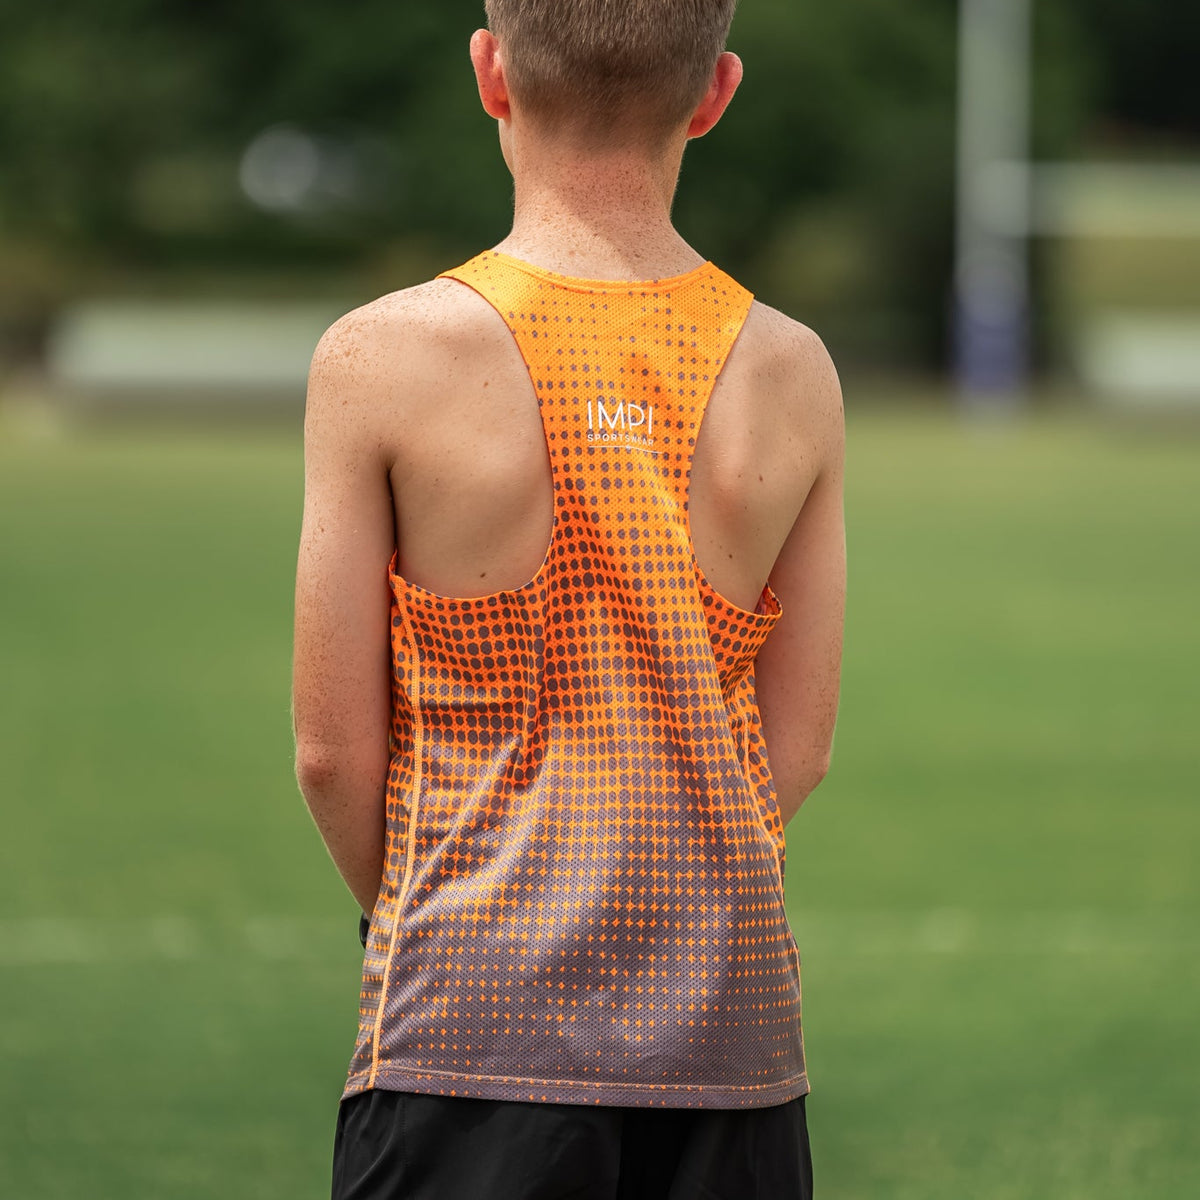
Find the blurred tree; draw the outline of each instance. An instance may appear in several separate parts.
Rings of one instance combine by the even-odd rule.
[[[405,281],[392,265],[404,258],[436,262],[496,240],[507,226],[510,188],[489,122],[479,113],[466,57],[467,36],[482,19],[482,0],[442,0],[436,5],[265,0],[249,6],[225,0],[63,0],[40,6],[0,0],[0,320],[30,298],[42,263],[46,297],[71,289],[72,264],[95,263],[142,275],[187,269],[237,273],[264,269],[354,270],[372,286]],[[940,362],[950,263],[957,0],[851,0],[839,5],[743,0],[731,43],[748,65],[742,91],[723,125],[689,150],[677,206],[681,227],[697,244],[771,299],[816,324],[857,329],[861,353]],[[1135,0],[1037,0],[1035,142],[1039,155],[1059,157],[1078,145],[1099,114],[1183,136],[1196,132],[1197,98],[1187,67],[1196,55],[1195,6],[1177,5],[1180,21],[1165,22]],[[279,204],[254,204],[244,185],[249,145],[291,149]],[[274,127],[292,139],[254,143]]]
[[[1200,90],[1196,83],[1197,64],[1200,60],[1200,6],[1190,0],[1078,0],[1082,49],[1093,70],[1092,112],[1102,127],[1120,126],[1126,130],[1126,140],[1134,140],[1135,131],[1191,146],[1194,152],[1200,133]],[[1096,136],[1107,138],[1103,128]]]

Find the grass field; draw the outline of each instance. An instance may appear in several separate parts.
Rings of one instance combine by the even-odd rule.
[[[851,416],[848,496],[851,572],[844,692],[833,771],[790,828],[789,900],[804,963],[812,1132],[821,1200],[1181,1200],[1198,1195],[1200,845],[1200,437],[1055,419],[984,432],[936,416]],[[300,503],[299,440],[266,430],[197,434],[80,429],[48,437],[0,419],[0,759],[4,764],[0,892],[0,1197],[304,1198],[326,1196],[334,1110],[352,1044],[357,1000],[356,908],[337,880],[292,784],[288,702],[291,577]]]

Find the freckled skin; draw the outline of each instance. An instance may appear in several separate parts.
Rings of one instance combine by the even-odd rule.
[[[326,333],[313,358],[306,417],[305,507],[297,578],[294,695],[298,779],[337,868],[365,912],[374,906],[383,864],[383,801],[390,716],[388,559],[396,549],[400,575],[442,595],[471,596],[522,585],[536,573],[551,535],[551,488],[545,442],[527,370],[504,323],[481,297],[452,280],[440,279],[384,297],[346,316]],[[752,608],[769,578],[785,612],[755,661],[758,701],[782,815],[789,820],[827,770],[837,710],[845,578],[842,508],[843,411],[836,372],[819,338],[804,326],[756,302],[709,402],[693,460],[690,519],[697,558],[713,586],[736,604]],[[504,76],[502,51],[482,30],[472,40],[472,58],[484,110],[497,121],[502,151],[515,179],[513,231],[496,248],[557,273],[592,279],[654,279],[686,273],[704,260],[671,226],[670,207],[685,143],[716,124],[742,72],[735,55],[723,55],[693,119],[664,142],[648,144],[632,130],[630,144],[596,151],[547,135],[510,103]]]

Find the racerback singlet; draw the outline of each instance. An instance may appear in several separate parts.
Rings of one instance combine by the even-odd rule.
[[[694,553],[688,524],[688,487],[694,446],[709,396],[750,309],[751,295],[709,262],[673,279],[633,283],[573,279],[491,251],[446,274],[482,295],[506,321],[536,390],[553,476],[553,530],[543,564],[525,585],[469,600],[441,597],[389,571],[392,590],[393,716],[386,808],[385,873],[368,933],[360,1001],[360,1027],[344,1095],[372,1088],[521,1101],[733,1108],[780,1104],[808,1092],[801,1033],[799,960],[782,901],[784,841],[755,698],[752,664],[781,611],[768,585],[754,613],[726,601],[708,584]]]

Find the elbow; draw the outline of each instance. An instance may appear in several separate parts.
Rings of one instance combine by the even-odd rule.
[[[310,808],[341,799],[380,794],[385,784],[388,767],[388,747],[386,741],[378,742],[374,740],[343,743],[301,738],[296,739],[295,772],[299,788]]]
[[[828,774],[832,764],[832,748],[828,747],[819,756],[815,757],[811,764],[811,786],[810,791],[816,788]]]
[[[832,755],[831,748],[827,748],[813,757],[808,764],[808,772],[804,782],[804,792],[805,798],[817,789],[830,771],[832,763]]]
[[[811,793],[822,781],[830,771],[832,754],[830,746],[820,748],[813,748],[805,754],[797,765],[796,778],[798,789],[804,797]]]
[[[335,755],[331,754],[329,748],[320,744],[298,741],[295,758],[295,773],[299,789],[306,799],[322,794],[335,785],[340,773],[340,765]]]
[[[802,762],[796,764],[784,787],[778,787],[780,782],[777,778],[778,797],[785,825],[797,813],[805,801],[823,780],[831,767],[831,752],[826,750],[818,754],[806,756]]]

